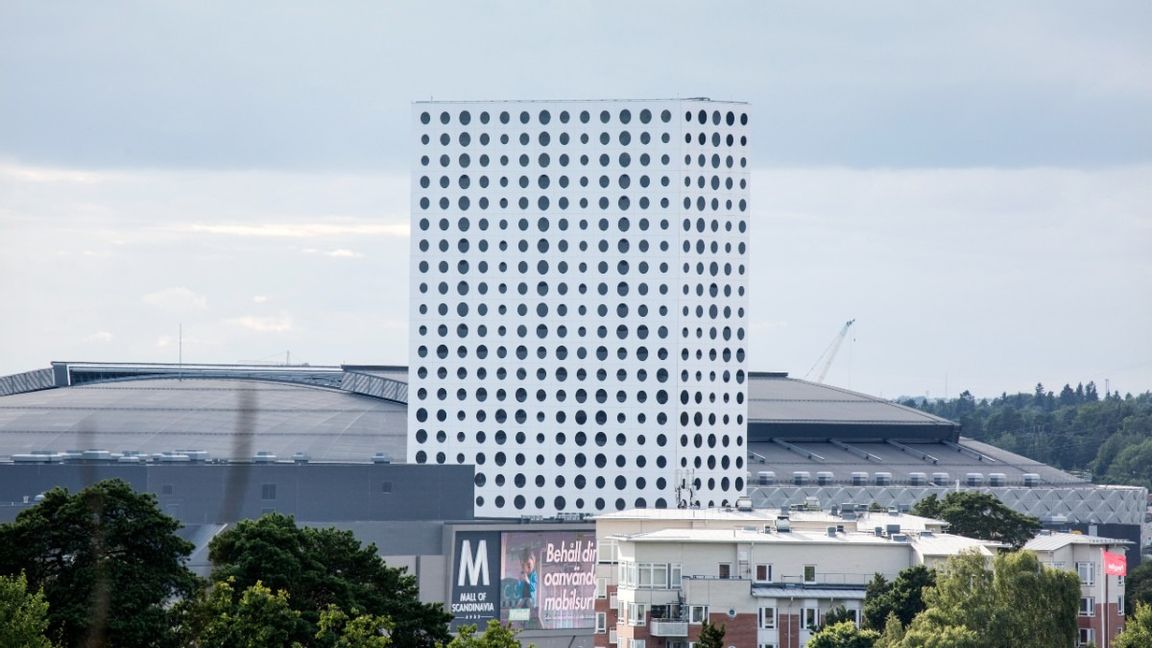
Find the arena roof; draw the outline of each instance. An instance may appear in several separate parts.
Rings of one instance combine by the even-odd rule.
[[[371,461],[376,454],[401,460],[405,455],[407,413],[404,403],[330,388],[248,378],[180,378],[172,376],[93,382],[0,397],[0,456],[39,452],[59,453],[97,448],[113,452],[149,454],[190,450],[206,452],[209,459],[248,459],[265,452],[263,459],[291,459],[296,452],[315,461]]]

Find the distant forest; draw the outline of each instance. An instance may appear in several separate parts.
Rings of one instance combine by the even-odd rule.
[[[1055,392],[1038,383],[1032,393],[1004,394],[993,399],[976,399],[966,390],[956,399],[903,399],[900,403],[961,423],[963,435],[1090,478],[1099,483],[1136,485],[1152,488],[1152,391],[1136,395],[1115,392],[1100,394],[1095,384],[1090,382],[1074,387],[1067,385]]]

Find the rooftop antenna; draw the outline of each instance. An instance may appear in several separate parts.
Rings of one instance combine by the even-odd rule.
[[[178,324],[178,380],[182,380],[182,322]]]

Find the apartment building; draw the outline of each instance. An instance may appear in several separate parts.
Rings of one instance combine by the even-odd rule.
[[[933,567],[964,550],[975,550],[991,558],[999,545],[944,533],[944,522],[910,515],[874,513],[779,512],[775,510],[632,510],[597,517],[597,541],[600,549],[594,645],[603,648],[691,648],[705,620],[726,626],[725,643],[736,648],[801,648],[828,612],[841,606],[859,621],[867,584],[877,572],[892,580],[902,569],[921,564]]]
[[[497,517],[605,512],[631,508],[729,505],[746,492],[747,344],[749,184],[748,105],[703,99],[650,100],[418,102],[413,111],[417,153],[412,176],[411,332],[407,461],[414,464],[475,465],[475,513]]]
[[[1116,635],[1123,629],[1125,618],[1126,551],[1131,541],[1078,534],[1045,531],[1025,545],[1025,549],[1035,552],[1042,563],[1053,567],[1076,572],[1081,582],[1081,595],[1078,620],[1078,646],[1095,646],[1099,648],[1111,648]]]

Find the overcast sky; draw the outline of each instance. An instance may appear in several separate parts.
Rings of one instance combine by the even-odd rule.
[[[806,374],[848,318],[857,318],[827,381],[881,395],[1010,392],[1091,380],[1133,393],[1152,388],[1152,2],[669,2],[66,2],[1,0],[0,25],[0,375],[42,367],[54,360],[177,361],[177,329],[183,323],[185,362],[292,362],[407,363],[409,102],[446,99],[710,96],[753,103],[753,196],[750,359],[752,369]]]

